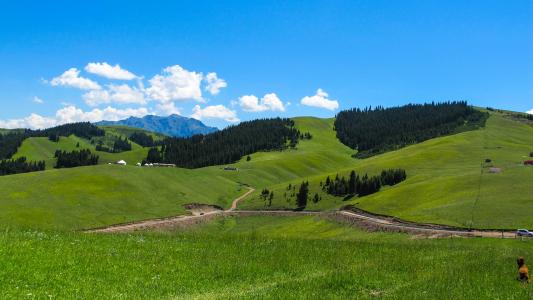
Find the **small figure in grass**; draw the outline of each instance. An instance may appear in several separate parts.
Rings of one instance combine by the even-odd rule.
[[[522,282],[529,283],[529,277],[528,268],[526,264],[525,266],[525,261],[523,257],[519,257],[517,260],[518,268],[518,277],[517,279]]]

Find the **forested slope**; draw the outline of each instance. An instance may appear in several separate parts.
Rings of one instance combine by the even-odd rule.
[[[339,140],[353,149],[358,150],[357,157],[363,158],[403,147],[407,145],[414,144],[433,138],[483,127],[488,114],[475,109],[464,102],[446,102],[442,103],[420,104],[411,104],[403,106],[387,108],[380,107],[360,109],[356,108],[342,111],[336,115],[335,126]]]

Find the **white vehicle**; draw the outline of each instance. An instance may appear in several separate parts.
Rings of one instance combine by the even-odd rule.
[[[519,236],[533,237],[533,232],[530,231],[526,229],[519,229],[516,231],[516,235]]]

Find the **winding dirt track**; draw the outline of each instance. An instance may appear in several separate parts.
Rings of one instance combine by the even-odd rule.
[[[169,230],[179,228],[186,228],[198,224],[205,223],[222,216],[245,216],[264,215],[291,216],[312,215],[332,219],[371,231],[379,231],[402,232],[408,233],[425,237],[451,237],[455,236],[468,237],[515,238],[514,232],[501,230],[485,230],[457,228],[433,224],[414,223],[405,221],[392,217],[376,215],[365,211],[342,210],[331,212],[257,210],[249,211],[237,210],[238,203],[255,191],[255,189],[249,187],[247,192],[233,200],[231,207],[227,210],[208,212],[201,215],[191,216],[179,216],[164,218],[146,220],[122,224],[118,224],[105,227],[87,230],[84,232],[95,233],[116,233],[131,232],[143,230]]]

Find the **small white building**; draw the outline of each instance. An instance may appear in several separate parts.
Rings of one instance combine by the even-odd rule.
[[[119,165],[124,165],[124,166],[128,164],[123,160],[120,160],[115,163]]]

